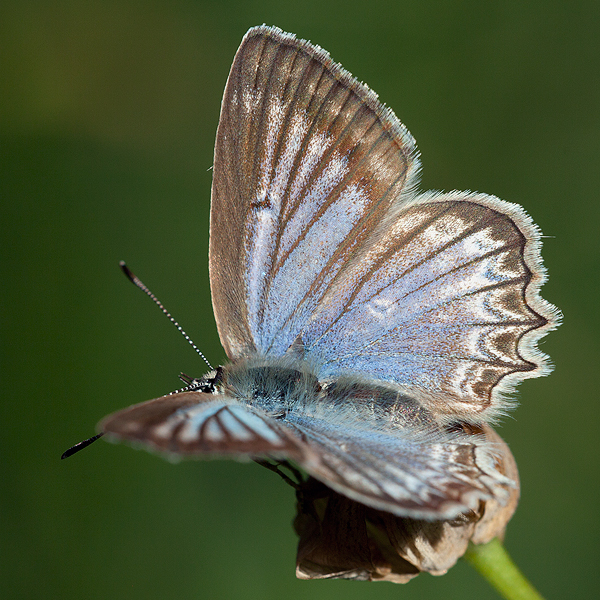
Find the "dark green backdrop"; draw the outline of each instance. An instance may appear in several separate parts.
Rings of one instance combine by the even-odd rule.
[[[592,598],[598,590],[598,329],[599,49],[599,2],[357,1],[183,1],[30,2],[5,0],[0,7],[0,190],[2,206],[2,356],[0,538],[1,598],[163,598],[462,599],[496,599],[495,593],[462,562],[441,579],[423,575],[407,585],[296,581],[294,574],[293,493],[278,478],[257,466],[218,461],[172,464],[146,453],[100,442],[66,462],[58,460],[64,448],[92,434],[99,418],[117,409],[177,388],[179,371],[201,375],[204,366],[153,305],[120,274],[117,264],[123,258],[169,307],[214,364],[224,360],[211,312],[207,274],[207,245],[212,153],[221,96],[233,55],[245,31],[254,24],[275,24],[321,45],[390,104],[416,138],[423,156],[423,188],[480,190],[524,205],[547,236],[543,253],[551,276],[543,294],[565,312],[564,325],[542,343],[557,365],[551,378],[527,382],[519,388],[520,407],[501,429],[517,458],[522,478],[523,499],[505,540],[511,554],[548,598]]]

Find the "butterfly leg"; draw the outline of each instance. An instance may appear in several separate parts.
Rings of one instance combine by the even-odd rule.
[[[300,490],[304,480],[301,472],[290,463],[287,461],[280,461],[272,462],[265,460],[254,459],[254,462],[279,475],[285,482],[296,490]],[[295,481],[282,471],[281,472],[281,467],[283,467],[290,471],[297,481]]]

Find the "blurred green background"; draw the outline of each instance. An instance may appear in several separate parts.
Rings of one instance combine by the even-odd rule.
[[[95,423],[106,413],[178,388],[177,373],[203,374],[203,364],[157,309],[120,274],[117,264],[121,258],[154,290],[215,365],[224,360],[210,306],[207,269],[208,219],[213,145],[221,98],[231,60],[246,29],[260,23],[274,24],[321,45],[392,107],[418,140],[424,164],[422,189],[478,189],[524,205],[547,236],[543,253],[551,277],[543,295],[565,312],[564,325],[542,343],[557,366],[551,378],[526,382],[519,390],[520,407],[500,430],[517,457],[522,479],[522,501],[505,540],[517,563],[548,598],[592,598],[598,591],[599,488],[598,415],[598,232],[600,175],[599,56],[600,8],[598,2],[357,1],[140,1],[4,1],[0,7],[0,196],[2,204],[2,357],[0,537],[1,598],[168,598],[453,599],[494,599],[496,594],[462,561],[442,579],[423,575],[405,586],[334,581],[304,582],[294,578],[296,539],[291,527],[294,493],[274,475],[257,466],[223,461],[169,463],[144,452],[100,442],[65,462],[58,459],[68,446],[94,433]]]

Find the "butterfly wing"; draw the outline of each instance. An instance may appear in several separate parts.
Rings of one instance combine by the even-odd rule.
[[[395,382],[438,414],[475,421],[489,420],[506,410],[506,396],[522,378],[545,375],[550,370],[546,356],[536,348],[537,341],[557,324],[557,310],[540,297],[539,290],[545,278],[539,251],[539,232],[529,217],[520,207],[486,195],[455,192],[448,194],[425,194],[417,197],[407,206],[397,206],[373,237],[373,243],[359,248],[350,263],[332,284],[302,331],[301,338],[306,353],[318,356],[323,365],[321,377],[334,377],[348,370],[367,376]]]
[[[413,138],[392,113],[378,102],[376,95],[331,60],[325,51],[274,28],[260,27],[248,31],[234,59],[223,99],[215,150],[211,213],[210,272],[214,311],[221,340],[231,360],[256,352],[277,356],[285,353],[335,277],[397,198],[414,180],[419,165]]]
[[[537,341],[558,323],[559,312],[538,295],[545,276],[541,261],[539,230],[520,207],[487,195],[456,192],[442,195],[413,193],[419,164],[413,138],[391,112],[379,103],[374,93],[351,77],[321,49],[270,27],[250,29],[235,58],[225,93],[216,144],[211,219],[211,284],[214,308],[221,339],[231,359],[255,352],[280,357],[293,346],[322,366],[320,378],[335,377],[349,370],[367,377],[392,381],[417,395],[422,402],[440,414],[476,422],[490,420],[507,409],[507,396],[522,379],[548,373],[547,357],[536,348]]]
[[[137,404],[108,416],[99,424],[98,429],[110,439],[128,441],[174,456],[202,456],[213,455],[230,456],[236,458],[268,456],[276,458],[288,458],[302,462],[306,449],[290,430],[281,426],[273,419],[226,396],[196,392],[181,392]]]
[[[311,475],[345,496],[373,508],[397,515],[420,519],[450,519],[477,507],[479,502],[493,499],[503,504],[509,499],[509,489],[516,484],[497,470],[492,447],[480,436],[445,435],[437,430],[416,428],[379,430],[360,426],[360,421],[351,422],[328,419],[306,418],[303,414],[288,415],[288,422],[303,441],[316,451],[316,457],[301,464]]]

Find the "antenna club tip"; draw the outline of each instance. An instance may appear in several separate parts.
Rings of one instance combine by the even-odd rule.
[[[134,282],[135,276],[132,272],[128,267],[125,262],[125,261],[120,260],[122,261],[119,261],[119,265],[122,271],[128,279],[132,282]]]
[[[94,436],[76,444],[64,452],[61,456],[61,460],[69,457],[90,445],[91,444],[104,435],[104,431]]]

